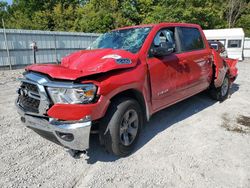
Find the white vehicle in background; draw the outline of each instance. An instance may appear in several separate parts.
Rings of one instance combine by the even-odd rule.
[[[226,50],[223,44],[219,41],[208,40],[210,41],[208,41],[210,46],[210,47],[214,49],[219,53],[221,57],[228,58],[228,55]]]
[[[250,58],[250,38],[248,37],[246,37],[244,43],[244,51],[243,52],[244,58]]]
[[[231,58],[242,60],[243,60],[243,54],[244,40],[245,36],[244,32],[242,28],[233,28],[229,29],[217,29],[207,30],[203,30],[207,40],[214,41],[218,41],[222,43],[225,47],[225,49],[227,52],[228,57]]]

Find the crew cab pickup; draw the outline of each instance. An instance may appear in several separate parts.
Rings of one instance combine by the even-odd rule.
[[[16,104],[22,122],[40,135],[73,151],[86,151],[89,146],[90,133],[98,133],[102,145],[110,152],[119,156],[125,156],[131,153],[139,136],[140,131],[145,121],[149,121],[152,115],[160,110],[205,90],[210,91],[212,97],[217,100],[222,101],[227,98],[230,86],[237,76],[236,60],[223,58],[213,49],[209,45],[200,26],[195,24],[175,23],[162,23],[127,27],[114,30],[101,35],[89,48],[71,54],[62,59],[61,63],[57,65],[51,64],[37,64],[26,67],[18,93]]]

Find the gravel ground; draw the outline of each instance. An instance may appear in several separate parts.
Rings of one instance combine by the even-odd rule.
[[[72,158],[66,150],[42,138],[32,131],[24,127],[20,121],[14,105],[14,101],[16,97],[16,89],[19,85],[15,78],[20,77],[23,70],[5,71],[0,71],[0,187],[227,187],[250,187],[250,73],[250,61],[239,62],[239,76],[231,90],[231,97],[222,103],[211,100],[206,94],[202,93],[155,114],[142,132],[135,152],[126,158],[117,158],[106,153],[98,144],[97,136],[92,136],[88,154],[79,159]]]

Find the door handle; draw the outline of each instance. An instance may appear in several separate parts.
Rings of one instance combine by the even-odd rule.
[[[188,60],[185,59],[185,60],[180,61],[179,68],[179,70],[184,71],[188,71],[189,70],[188,66],[189,68],[188,64]]]
[[[180,61],[180,64],[187,64],[189,62],[187,60],[184,60]]]

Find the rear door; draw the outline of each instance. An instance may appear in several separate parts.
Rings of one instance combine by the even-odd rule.
[[[212,74],[212,65],[210,60],[211,56],[210,49],[206,45],[201,33],[201,32],[198,28],[190,27],[178,27],[178,31],[180,42],[180,51],[181,51],[178,55],[181,64],[185,67],[186,71],[186,76],[187,80],[186,85],[181,92],[183,97],[185,98],[192,95],[197,93],[205,89],[209,86]]]

